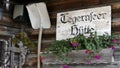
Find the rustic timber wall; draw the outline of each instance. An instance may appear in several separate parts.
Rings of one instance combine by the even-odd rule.
[[[43,30],[42,45],[42,50],[43,50],[47,47],[55,40],[56,36],[56,19],[57,21],[56,17],[58,12],[70,11],[84,9],[98,7],[102,6],[111,5],[112,7],[112,33],[120,33],[120,0],[51,0],[46,2],[50,18],[52,26],[50,27],[52,28],[46,29]],[[17,23],[13,21],[6,16],[10,16],[6,14],[4,14],[3,20],[0,20],[0,25],[2,25],[6,26],[20,29],[22,25],[20,27],[20,24],[23,24],[19,22]],[[32,29],[30,25],[29,27],[30,29],[27,30],[26,28],[26,30],[29,32],[31,40],[32,39],[37,45],[38,40],[38,36],[39,30],[36,30]],[[25,26],[27,29],[27,27],[26,26],[28,25],[25,25]]]
[[[110,5],[112,6],[112,33],[120,33],[120,0],[52,0],[54,1],[49,1],[45,4],[47,4],[48,11],[50,16],[51,22],[52,25],[50,29],[45,29],[43,30],[42,45],[42,50],[43,50],[50,45],[53,41],[54,39],[55,41],[56,35],[56,19],[57,21],[56,17],[58,12],[68,11],[77,10],[91,8],[103,6]],[[38,36],[38,32],[39,34],[38,30],[34,30],[33,29],[31,38],[35,40],[37,43]]]
[[[42,51],[47,47],[55,40],[56,36],[56,19],[57,21],[56,17],[58,12],[70,11],[84,9],[98,7],[102,6],[111,5],[112,7],[112,33],[120,33],[120,0],[50,0],[52,1],[48,1],[46,2],[48,10],[50,16],[51,24],[52,24],[51,28],[47,29],[45,29],[43,30],[42,43]],[[37,47],[38,40],[38,36],[39,30],[35,29],[37,30],[32,29],[32,31],[30,27],[30,37],[36,44]],[[27,61],[26,64],[30,65],[34,64],[32,65],[36,65],[37,60],[36,58],[32,58],[32,59]],[[8,24],[5,24],[3,20],[1,23],[0,21],[0,24],[6,25],[10,25],[11,27],[11,22],[9,23],[8,21]],[[36,49],[35,52],[37,52]],[[18,26],[17,24],[16,26]],[[30,68],[29,66],[28,68]],[[34,66],[33,68],[35,68]]]
[[[84,9],[98,7],[102,6],[111,5],[112,7],[112,33],[120,33],[120,0],[54,0],[46,2],[48,10],[50,16],[51,24],[52,24],[51,28],[47,29],[45,29],[43,30],[42,43],[42,51],[49,46],[50,46],[51,43],[55,40],[56,36],[56,23],[57,19],[56,19],[58,11],[59,12],[70,11]],[[32,36],[30,36],[33,41],[35,41],[35,42],[37,46],[38,39],[38,35],[39,31],[37,30],[32,30],[31,35]],[[37,59],[32,59],[35,60]]]

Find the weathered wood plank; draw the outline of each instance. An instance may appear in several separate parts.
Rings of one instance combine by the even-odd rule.
[[[120,18],[115,18],[117,19],[113,19],[112,27],[112,31],[120,31]]]
[[[116,3],[120,2],[120,0],[106,0],[108,1],[100,0],[68,0],[64,1],[61,0],[59,1],[48,2],[47,4],[49,13],[50,12],[59,12],[68,11],[72,10],[79,9],[87,8],[100,6],[111,5],[114,3]]]
[[[79,65],[73,64],[68,66],[70,67],[68,68],[118,68],[118,66],[116,65],[111,65],[99,64],[92,65],[90,64],[91,65],[86,64],[88,65],[82,64],[77,64]],[[41,68],[63,68],[63,65],[43,65],[43,67]]]
[[[112,34],[120,34],[120,31],[112,31]]]
[[[120,2],[120,0],[100,0],[100,4],[105,3],[105,4],[110,3]]]
[[[112,18],[120,18],[120,12],[116,13],[114,13],[112,14]]]
[[[22,26],[24,25],[26,29],[27,28],[30,28],[32,26],[28,25],[25,25],[24,23],[16,22],[12,19],[8,13],[3,13],[3,17],[1,21],[0,19],[0,25],[10,27],[14,28],[21,29]]]
[[[120,18],[116,18],[112,20],[113,23],[112,24],[113,28],[115,26],[120,26]]]
[[[8,40],[12,37],[11,36],[7,35],[0,35],[0,39]]]
[[[45,51],[46,47],[47,48],[52,44],[54,40],[49,40],[49,41],[44,41],[44,43],[43,42],[41,47],[43,48],[40,50]],[[45,42],[46,42],[48,43],[45,44]]]
[[[70,11],[78,10],[82,10],[82,8],[75,9],[73,8],[70,10],[66,10],[56,11],[58,10],[50,12],[49,13],[50,17],[52,18],[56,18],[57,15],[55,15],[59,12]],[[119,12],[120,10],[120,2],[116,2],[118,3],[112,3],[107,5],[111,5],[113,13],[114,12]],[[101,7],[100,6],[101,5],[97,5],[94,5],[89,8]],[[87,8],[83,8],[86,9],[90,7],[85,7]],[[80,6],[76,6],[74,7],[78,7]],[[104,6],[106,5],[102,5],[101,6]],[[51,8],[52,8],[52,7],[51,6]],[[61,9],[61,8],[60,7],[60,9]]]
[[[42,47],[41,45],[42,48],[41,49],[43,52],[45,49],[46,48],[50,46],[54,41],[55,40],[42,40],[41,43]],[[38,41],[37,40],[33,42],[37,43],[35,44],[38,45]],[[37,48],[33,51],[36,52],[37,52]]]
[[[120,2],[116,3],[112,3],[112,8],[115,9],[120,9]]]
[[[56,34],[43,34],[42,36],[42,40],[55,40]],[[29,35],[29,38],[33,41],[37,41],[38,43],[38,35]]]
[[[55,34],[56,32],[56,26],[54,25],[52,25],[51,28],[47,29],[43,29],[43,34]],[[33,35],[38,35],[39,31],[39,29],[28,29],[31,33]]]
[[[99,0],[91,0],[93,1],[89,0],[63,0],[65,1],[59,0],[59,1],[55,2],[57,1],[52,2],[48,3],[50,2],[47,3],[49,13],[50,12],[52,12],[57,11],[55,12],[62,11],[66,11],[76,9],[81,8],[85,6],[92,5],[90,4],[95,5],[99,4]]]

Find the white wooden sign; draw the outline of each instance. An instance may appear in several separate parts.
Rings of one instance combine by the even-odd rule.
[[[105,7],[101,7],[86,9],[80,10],[70,11],[58,13],[57,16],[56,36],[56,40],[60,40],[64,39],[71,38],[79,34],[86,34],[91,31],[92,32],[96,31],[98,35],[102,35],[106,32],[111,35],[111,6],[103,6]]]

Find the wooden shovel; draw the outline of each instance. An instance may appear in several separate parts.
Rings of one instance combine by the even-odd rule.
[[[39,29],[39,33],[38,42],[38,63],[37,66],[38,64],[37,68],[40,68],[41,64],[40,66],[40,56],[41,48],[41,44],[42,32],[43,28],[50,28],[51,24],[50,25],[50,20],[47,9],[46,4],[43,2],[38,3],[30,4],[26,6],[28,11],[29,16],[31,23],[31,24],[34,30],[35,29]]]

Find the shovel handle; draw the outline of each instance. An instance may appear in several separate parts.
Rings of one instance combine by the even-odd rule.
[[[41,46],[42,33],[42,28],[40,28],[39,31],[38,44],[38,57],[36,58],[38,58],[37,62],[38,60],[37,67],[38,68],[40,68],[41,67],[40,58]]]

